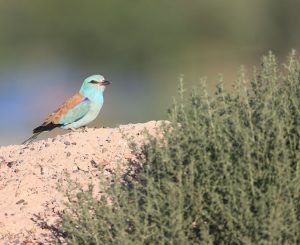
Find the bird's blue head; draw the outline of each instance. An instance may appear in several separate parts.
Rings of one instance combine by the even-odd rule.
[[[80,93],[84,95],[93,91],[94,92],[99,92],[103,93],[106,87],[106,86],[110,84],[110,82],[106,80],[105,79],[102,75],[93,75],[86,78],[83,83],[80,90]]]

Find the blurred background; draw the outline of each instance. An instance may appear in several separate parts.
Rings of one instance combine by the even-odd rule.
[[[5,0],[0,3],[0,145],[18,144],[31,135],[31,130],[42,123],[44,119],[66,99],[78,90],[84,78],[92,74],[100,74],[114,83],[106,90],[104,106],[97,121],[90,125],[98,127],[113,127],[120,124],[142,122],[166,118],[166,111],[176,93],[180,75],[184,73],[184,80],[187,87],[197,84],[202,76],[208,77],[210,84],[214,84],[219,74],[223,73],[225,81],[230,82],[235,78],[241,64],[250,71],[253,65],[258,64],[261,56],[271,49],[283,61],[292,48],[299,49],[300,27],[299,1],[289,0],[254,0],[250,1],[232,0],[191,1],[175,0],[170,1],[164,0],[113,0],[107,1],[51,0],[11,1]]]

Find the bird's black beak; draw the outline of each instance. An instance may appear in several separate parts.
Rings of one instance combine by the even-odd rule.
[[[111,84],[111,83],[112,82],[105,80],[101,82],[102,83],[100,84],[105,86]]]

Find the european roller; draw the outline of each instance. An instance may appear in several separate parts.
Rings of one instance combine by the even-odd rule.
[[[106,87],[110,82],[105,80],[102,75],[93,75],[86,78],[81,86],[80,91],[67,100],[54,112],[46,119],[42,125],[37,127],[33,130],[33,134],[30,138],[23,142],[23,144],[29,143],[35,139],[41,133],[45,131],[49,131],[57,127],[65,129],[76,129],[80,127],[84,126],[93,121],[98,115],[101,109],[104,102],[103,93]]]

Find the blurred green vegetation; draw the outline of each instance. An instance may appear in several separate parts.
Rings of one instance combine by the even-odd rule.
[[[120,0],[104,1],[43,1],[34,0],[29,3],[25,1],[0,1],[0,27],[1,31],[0,44],[1,59],[2,63],[10,60],[14,63],[16,58],[25,60],[39,58],[49,59],[54,56],[64,57],[80,63],[92,65],[96,62],[104,65],[119,66],[123,68],[140,69],[147,70],[148,66],[159,69],[161,63],[186,67],[188,61],[200,61],[202,56],[222,54],[230,52],[232,56],[241,55],[246,51],[253,58],[266,50],[271,49],[281,54],[299,46],[299,32],[298,24],[300,20],[298,13],[300,3],[292,0],[283,1],[265,0],[242,1],[236,0],[224,1],[220,0],[208,1],[161,1],[157,0],[149,1]]]
[[[103,173],[100,177],[101,185],[105,190],[101,198],[95,198],[92,185],[87,192],[71,184],[68,190],[69,205],[63,216],[62,230],[69,244],[233,244],[237,245],[252,244],[299,244],[300,238],[299,224],[300,218],[300,180],[299,175],[300,143],[300,65],[294,54],[290,56],[284,67],[278,65],[274,55],[270,54],[262,59],[262,65],[254,70],[253,76],[249,77],[242,71],[236,80],[233,91],[227,92],[221,79],[218,84],[215,95],[210,94],[204,81],[187,95],[180,86],[180,100],[174,103],[169,112],[170,123],[165,123],[160,129],[157,136],[147,136],[146,144],[142,148],[142,153],[133,143],[133,149],[137,150],[137,161],[129,163],[129,167],[125,174],[108,181]]]

